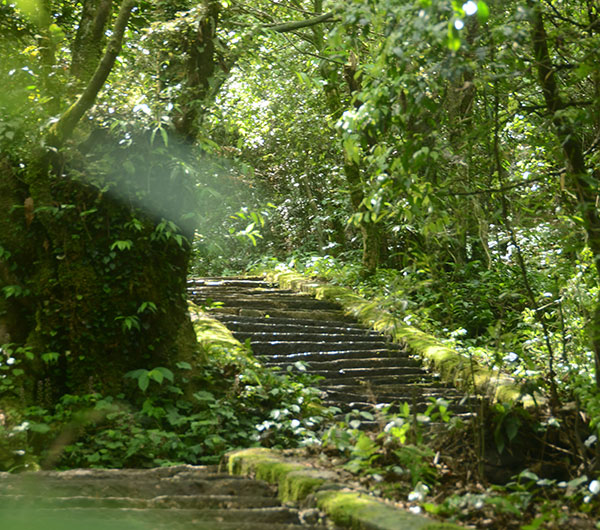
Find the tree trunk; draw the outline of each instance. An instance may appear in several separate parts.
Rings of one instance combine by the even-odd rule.
[[[88,81],[92,76],[102,55],[106,39],[105,34],[106,27],[112,10],[112,0],[86,0],[83,4],[82,12],[75,39],[73,44],[71,65],[70,70],[72,75],[84,82]]]
[[[363,172],[360,162],[354,159],[348,153],[344,151],[344,174],[349,185],[351,202],[355,212],[362,214],[359,224],[363,241],[362,264],[367,274],[373,274],[382,262],[385,254],[385,235],[382,225],[374,221],[370,216],[371,212],[364,204],[365,195],[364,188],[366,184],[362,176]],[[344,76],[351,94],[355,95],[360,91],[361,83],[357,73],[357,57],[352,53],[349,61],[344,68]],[[376,143],[376,139],[366,130],[364,134],[365,144],[371,149]],[[355,107],[359,108],[362,104],[357,98],[354,103]]]
[[[152,146],[147,135],[139,135],[130,149],[118,151],[118,141],[107,136],[105,142],[99,142],[85,156],[115,169],[100,174],[75,159],[63,158],[61,165],[61,179],[57,180],[52,165],[48,166],[47,179],[53,183],[47,189],[51,206],[44,208],[6,208],[14,213],[0,219],[0,244],[4,252],[0,268],[2,287],[14,285],[22,287],[23,295],[2,300],[0,310],[4,309],[0,327],[11,341],[26,347],[35,358],[22,360],[28,365],[21,391],[29,402],[39,402],[42,387],[45,399],[53,400],[65,393],[117,393],[122,390],[123,376],[129,370],[173,365],[182,360],[198,365],[195,337],[187,309],[186,282],[193,226],[185,219],[194,209],[192,189],[180,178],[165,181],[164,174],[171,171],[173,158],[196,164],[187,146],[178,146],[174,138],[170,142],[169,151]],[[8,181],[11,171],[8,164],[2,164],[3,198],[8,196],[18,205],[31,200],[34,186],[19,187],[18,180]],[[37,177],[45,162],[38,160]]]
[[[9,348],[25,373],[16,376],[12,398],[31,403],[49,404],[65,393],[117,393],[122,390],[123,374],[132,369],[174,365],[177,361],[198,362],[194,331],[187,311],[186,294],[187,269],[194,226],[189,219],[194,210],[192,182],[187,174],[172,171],[181,161],[192,167],[198,163],[188,143],[171,138],[168,147],[153,145],[149,134],[132,133],[130,148],[125,149],[107,133],[94,134],[83,144],[59,150],[71,136],[81,117],[94,103],[116,60],[134,0],[123,0],[109,45],[82,95],[50,129],[45,142],[55,149],[40,149],[26,161],[0,159],[0,282],[3,297],[0,301],[0,340],[16,343]]]

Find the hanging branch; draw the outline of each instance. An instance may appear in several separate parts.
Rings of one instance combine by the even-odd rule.
[[[329,12],[309,19],[285,23],[279,23],[267,24],[261,27],[274,31],[282,33],[294,31],[299,29],[316,25],[334,18],[334,12]]]
[[[123,0],[113,30],[113,35],[107,46],[103,57],[86,87],[75,103],[68,109],[50,129],[47,136],[47,144],[54,148],[59,148],[70,137],[81,118],[92,106],[105,83],[113,67],[122,46],[123,37],[132,10],[137,0]]]

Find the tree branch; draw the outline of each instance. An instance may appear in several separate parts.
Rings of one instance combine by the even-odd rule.
[[[73,132],[77,124],[83,116],[93,105],[99,92],[104,85],[114,65],[116,59],[121,49],[124,33],[132,10],[137,0],[123,0],[113,30],[112,38],[108,44],[103,57],[84,91],[77,100],[66,112],[62,114],[57,122],[53,124],[48,133],[47,140],[48,145],[56,148],[60,147]]]
[[[299,21],[295,21],[284,23],[276,23],[263,25],[262,27],[269,30],[281,33],[294,31],[299,29],[316,25],[334,18],[334,12],[329,12],[312,18]]]

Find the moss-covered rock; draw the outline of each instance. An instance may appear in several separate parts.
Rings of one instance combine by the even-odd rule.
[[[277,485],[280,499],[285,502],[301,503],[310,499],[338,525],[346,528],[370,530],[425,530],[460,529],[456,525],[436,522],[424,516],[411,513],[361,491],[357,491],[340,482],[335,472],[316,468],[308,464],[288,459],[278,452],[263,448],[252,448],[233,452],[228,455],[228,469],[231,474],[244,475],[252,475],[259,479]]]

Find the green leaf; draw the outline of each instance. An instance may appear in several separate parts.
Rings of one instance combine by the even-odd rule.
[[[138,314],[144,313],[145,311],[149,311],[153,313],[157,311],[157,307],[155,303],[148,301],[146,302],[142,302],[138,308],[137,311]]]
[[[138,385],[140,389],[144,392],[145,392],[149,385],[150,380],[148,376],[148,372],[141,374],[139,378],[138,379]]]
[[[172,371],[165,367],[158,367],[153,370],[153,372],[159,372],[162,376],[163,377],[172,383],[173,383],[174,379],[174,375]]]
[[[480,0],[477,4],[477,17],[480,24],[485,24],[489,18],[489,8],[485,2]]]
[[[111,245],[110,250],[115,250],[115,248],[121,251],[131,249],[134,243],[130,240],[117,240]]]
[[[49,352],[41,355],[42,360],[46,363],[50,363],[55,362],[57,361],[59,357],[59,353],[55,352]]]
[[[512,417],[508,417],[505,421],[505,430],[509,441],[512,441],[515,437],[517,435],[520,424],[519,419]]]
[[[44,423],[32,423],[28,426],[30,431],[44,434],[50,431],[50,427],[48,424]]]
[[[153,380],[160,384],[162,383],[164,379],[164,375],[159,371],[156,368],[148,373],[148,377]]]
[[[176,363],[176,367],[183,370],[191,370],[192,368],[191,364],[187,362],[183,361],[180,361]]]
[[[168,147],[168,134],[166,130],[162,128],[160,128],[161,137],[162,137],[165,147]]]
[[[455,52],[458,51],[461,45],[461,41],[458,32],[454,26],[454,22],[451,20],[448,27],[447,46],[450,50]]]

